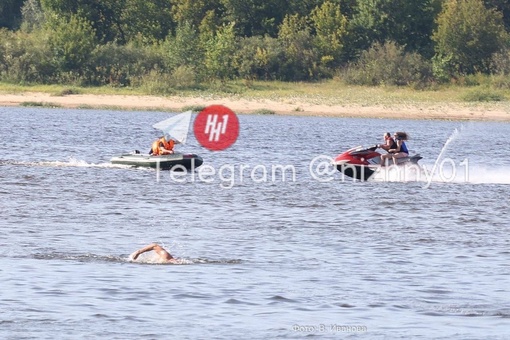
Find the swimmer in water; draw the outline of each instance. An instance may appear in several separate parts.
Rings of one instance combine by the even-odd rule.
[[[178,262],[171,254],[162,247],[155,243],[153,243],[132,253],[130,256],[130,260],[135,261],[138,257],[140,255],[146,252],[153,251],[156,253],[161,263],[170,263],[177,264]]]

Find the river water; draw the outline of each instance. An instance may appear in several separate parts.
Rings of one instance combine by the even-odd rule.
[[[146,152],[158,134],[151,125],[169,117],[169,113],[29,108],[0,108],[0,202],[1,208],[0,237],[0,339],[161,339],[296,339],[301,337],[391,339],[508,339],[510,326],[510,232],[509,212],[510,158],[509,123],[365,119],[250,115],[239,115],[241,130],[237,144],[222,152],[211,152],[201,147],[193,137],[177,150],[202,155],[206,171],[181,174],[111,165],[109,158],[136,149]],[[422,155],[423,174],[380,173],[369,182],[352,181],[331,170],[324,161],[353,146],[381,143],[382,132],[404,130],[410,134],[409,149]],[[156,241],[181,260],[181,265],[154,264],[150,254],[144,254],[139,264],[128,261],[130,252]]]

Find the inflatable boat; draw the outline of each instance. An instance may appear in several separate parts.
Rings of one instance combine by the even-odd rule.
[[[203,158],[195,154],[185,154],[176,152],[172,154],[168,155],[155,156],[146,154],[141,154],[138,150],[131,153],[118,156],[111,159],[111,163],[114,164],[129,165],[135,167],[146,167],[164,170],[179,170],[183,171],[188,170],[193,170],[203,164]]]

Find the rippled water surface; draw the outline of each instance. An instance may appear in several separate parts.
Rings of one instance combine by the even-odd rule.
[[[0,202],[1,206],[0,269],[0,339],[106,338],[111,339],[247,339],[300,338],[308,335],[334,338],[443,339],[508,339],[510,326],[510,224],[509,220],[510,150],[508,146],[509,123],[427,121],[268,116],[240,116],[241,130],[239,141],[225,152],[209,152],[192,139],[178,150],[202,155],[209,170],[217,170],[216,174],[191,173],[176,177],[167,172],[110,165],[109,158],[136,149],[146,152],[157,133],[151,125],[170,116],[166,113],[22,108],[0,108]],[[350,147],[378,143],[384,131],[404,130],[410,133],[409,149],[422,155],[423,177],[379,173],[373,181],[357,182],[343,178],[339,173],[317,175],[312,160],[321,155],[331,157]],[[167,265],[128,262],[129,253],[151,242],[159,242],[185,264]],[[277,171],[273,179],[271,171],[277,165],[288,166],[285,178]]]

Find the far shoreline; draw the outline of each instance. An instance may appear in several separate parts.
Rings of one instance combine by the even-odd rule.
[[[289,99],[261,99],[221,96],[172,96],[164,97],[160,96],[134,95],[73,94],[57,96],[41,92],[24,92],[15,94],[5,93],[0,93],[0,106],[9,107],[48,107],[78,109],[95,109],[183,112],[191,107],[203,107],[211,105],[223,105],[228,107],[238,114],[266,113],[280,115],[311,116],[350,118],[396,119],[479,121],[491,121],[510,122],[510,105],[506,102],[472,103],[422,103],[418,102],[364,105],[351,103],[331,104],[316,103],[297,97]]]

